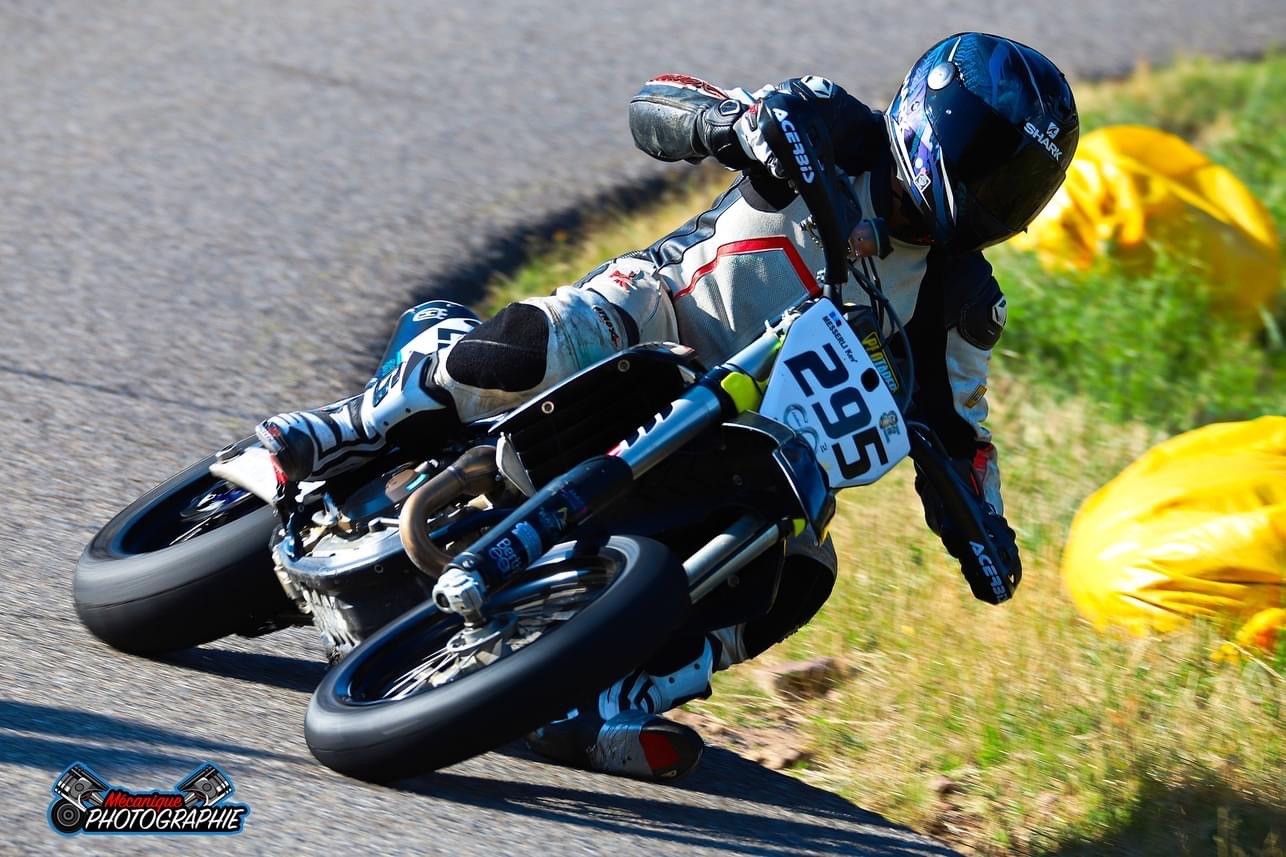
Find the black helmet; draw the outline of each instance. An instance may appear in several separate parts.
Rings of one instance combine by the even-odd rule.
[[[954,35],[934,45],[913,65],[885,115],[899,180],[933,231],[934,241],[960,253],[1003,241],[1026,228],[1061,184],[1079,138],[1078,116],[1071,89],[1061,71],[1039,51],[1008,39],[977,32]]]

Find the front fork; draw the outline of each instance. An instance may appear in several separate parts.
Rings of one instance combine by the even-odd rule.
[[[753,379],[766,377],[789,322],[789,318],[710,373],[607,454],[587,460],[545,486],[448,565],[434,587],[433,599],[441,609],[461,615],[472,625],[485,621],[481,606],[487,590],[520,573],[582,523],[627,493],[638,478],[709,428],[757,404],[747,399],[747,388],[754,389]],[[767,539],[770,528],[776,538],[778,526],[746,523],[748,544]],[[710,573],[703,564],[689,570],[689,577],[699,580]]]
[[[471,625],[482,621],[482,601],[487,589],[498,586],[528,567],[582,523],[629,492],[637,479],[666,457],[669,451],[678,449],[723,418],[731,403],[701,384],[691,388],[639,431],[607,454],[588,459],[549,483],[449,563],[433,590],[434,601],[441,609],[462,615]]]

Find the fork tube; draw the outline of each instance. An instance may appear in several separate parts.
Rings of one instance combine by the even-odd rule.
[[[635,477],[641,476],[672,453],[724,418],[728,403],[706,386],[699,384],[692,387],[643,426],[607,453],[628,464]]]
[[[691,600],[695,603],[752,561],[785,535],[782,524],[776,523],[764,524],[762,518],[752,515],[746,515],[736,521],[689,557],[682,565],[687,576]]]
[[[779,339],[779,329],[769,328],[750,345],[710,372],[605,455],[589,459],[543,487],[449,564],[447,570],[458,569],[479,574],[488,587],[500,583],[528,566],[581,523],[628,492],[636,479],[701,433],[738,413],[736,402],[720,383],[743,365],[756,378],[770,367]]]
[[[788,320],[783,326],[768,329],[751,343],[705,375],[700,381],[608,453],[627,463],[636,477],[645,473],[675,450],[720,420],[735,417],[739,409],[719,384],[732,372],[742,372],[758,380],[763,380],[773,364],[783,331],[789,328]]]

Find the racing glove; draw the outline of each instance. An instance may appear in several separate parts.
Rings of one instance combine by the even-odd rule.
[[[661,74],[649,80],[630,103],[630,127],[637,146],[653,157],[666,161],[688,160],[694,163],[712,156],[725,167],[739,171],[763,171],[780,178],[785,174],[760,132],[757,115],[762,99],[775,92],[792,93],[809,102],[826,104],[831,123],[867,113],[865,108],[828,80],[811,75],[764,87],[753,93],[737,88],[724,90],[706,81],[684,74]]]
[[[988,554],[960,533],[949,519],[944,523],[942,531],[938,533],[947,550],[960,564],[962,573],[970,585],[975,597],[990,603],[1007,600],[1008,596],[993,589],[991,582],[994,574],[1001,574],[1009,577],[1015,589],[1021,579],[1022,569],[1014,532],[1002,515],[986,514],[982,522],[993,544],[1001,568],[987,568],[992,559]]]
[[[785,173],[777,157],[773,154],[760,129],[758,114],[762,102],[757,101],[742,112],[733,124],[731,128],[742,153],[751,165],[759,167],[776,178],[780,179],[785,177]]]
[[[733,118],[731,130],[745,159],[750,165],[737,168],[759,168],[778,179],[785,178],[786,172],[764,138],[760,127],[759,114],[764,99],[775,93],[794,95],[806,104],[831,106],[831,98],[838,89],[827,79],[811,75],[795,78],[773,86],[766,86],[750,95],[741,90],[732,90],[735,104],[740,103],[741,109]],[[729,105],[726,109],[730,113],[733,107]]]
[[[730,97],[704,110],[698,122],[697,133],[705,149],[726,168],[739,171],[755,168],[759,163],[754,153],[747,146],[743,138],[744,118],[757,110],[757,104],[748,105],[743,101]]]

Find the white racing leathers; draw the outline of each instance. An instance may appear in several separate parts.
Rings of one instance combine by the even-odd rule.
[[[731,125],[751,100],[739,90],[733,99],[708,83],[669,74],[649,82],[631,104],[631,126],[640,148],[664,160],[697,160],[716,153],[727,166],[749,168],[708,209],[650,247],[606,262],[578,283],[558,289],[553,295],[511,304],[456,343],[438,365],[434,380],[450,393],[463,420],[503,411],[619,350],[643,341],[668,340],[694,347],[703,364],[713,367],[761,334],[763,325],[808,294],[818,294],[824,258],[820,244],[803,225],[808,214],[803,202],[786,183],[755,169],[730,133]],[[894,250],[887,258],[870,260],[896,313],[906,324],[916,369],[913,415],[931,425],[997,514],[1002,512],[994,449],[982,424],[987,415],[986,381],[989,356],[1005,322],[1005,301],[981,252],[951,258],[933,248],[892,240]],[[880,116],[827,80],[808,78],[785,83],[829,110],[837,163],[850,180],[859,211],[849,212],[851,222],[889,212],[893,163]],[[830,592],[829,582],[819,583],[794,617],[746,646],[750,655],[804,623]],[[829,542],[811,557],[834,571],[834,554]],[[854,283],[844,293],[848,301],[866,302],[866,294]]]
[[[669,340],[692,346],[707,367],[718,363],[757,337],[765,323],[807,294],[818,294],[824,259],[820,244],[802,225],[808,214],[803,202],[786,184],[761,173],[743,175],[706,210],[650,247],[607,262],[576,284],[508,307],[458,342],[440,363],[435,380],[450,392],[463,419],[473,419],[503,411],[616,351],[642,341]],[[870,260],[895,311],[908,326],[916,367],[915,415],[932,425],[954,457],[970,463],[974,481],[996,513],[1003,513],[994,450],[983,422],[987,415],[986,382],[989,357],[1005,322],[1005,301],[981,252],[953,258],[927,247],[893,240],[894,252],[882,260]],[[746,98],[721,100],[722,91],[707,83],[675,74],[650,80],[632,105],[631,124],[641,148],[667,160],[698,159],[710,153],[701,149],[701,107],[717,115],[728,100],[743,109]],[[861,217],[887,213],[892,162],[879,116],[825,79],[810,76],[797,90],[831,108],[838,163],[848,170]],[[845,299],[861,303],[868,299],[860,288],[850,284]]]

